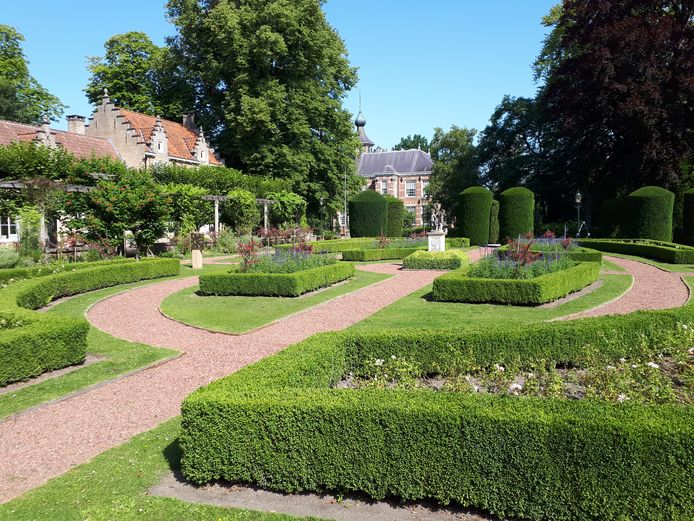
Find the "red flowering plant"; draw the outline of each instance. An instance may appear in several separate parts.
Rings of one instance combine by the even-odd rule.
[[[309,255],[313,253],[313,244],[309,243],[302,239],[298,243],[294,244],[290,251],[293,253],[299,253]]]
[[[256,239],[252,237],[246,241],[242,240],[237,243],[237,251],[241,257],[240,271],[246,272],[260,262],[259,253],[261,243],[255,240]]]
[[[539,252],[532,251],[532,247],[534,243],[534,239],[531,237],[524,240],[509,239],[507,243],[508,248],[507,257],[516,263],[517,265],[522,266],[528,265],[534,262],[540,258],[542,254]]]
[[[381,233],[378,239],[378,247],[379,249],[383,249],[387,247],[390,243],[391,242],[381,231]]]

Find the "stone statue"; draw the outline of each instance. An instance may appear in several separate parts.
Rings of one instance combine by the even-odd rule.
[[[437,202],[433,204],[433,207],[431,213],[431,225],[433,231],[438,232],[447,233],[446,225],[445,220],[445,216],[446,212],[442,209],[441,204]]]

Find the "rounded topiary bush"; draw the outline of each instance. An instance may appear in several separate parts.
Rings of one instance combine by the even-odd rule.
[[[490,214],[493,198],[491,192],[486,188],[479,186],[474,186],[466,189],[459,195],[458,216],[462,236],[470,239],[471,245],[487,245],[489,238]]]
[[[489,240],[489,244],[497,244],[499,240],[500,229],[499,222],[499,202],[493,198],[490,210]]]
[[[386,199],[380,194],[372,190],[364,190],[352,198],[349,202],[349,223],[350,233],[352,237],[375,237],[387,233],[387,225],[388,205]]]
[[[682,232],[683,241],[689,245],[694,245],[694,187],[684,193],[683,209]]]
[[[405,210],[404,204],[401,200],[389,195],[385,197],[387,202],[387,231],[386,235],[389,237],[402,237],[404,224]]]
[[[516,237],[534,232],[534,193],[523,187],[514,187],[506,190],[499,195],[499,211],[500,239],[505,240]]]
[[[636,190],[628,195],[628,213],[630,224],[629,228],[630,234],[633,238],[641,238],[671,242],[672,238],[674,199],[673,193],[663,188],[652,186],[647,186]]]

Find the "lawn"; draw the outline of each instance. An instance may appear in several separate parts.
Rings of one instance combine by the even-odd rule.
[[[105,452],[92,460],[0,507],[0,520],[15,521],[31,520],[94,521],[160,520],[165,521],[182,519],[200,521],[292,521],[312,519],[292,516],[193,504],[169,498],[153,497],[148,495],[149,488],[156,484],[170,468],[179,468],[180,453],[176,440],[180,430],[180,418],[175,418],[148,432],[137,436],[125,444]]]
[[[176,355],[177,351],[135,343],[113,337],[92,326],[88,334],[87,353],[105,358],[105,360],[97,362],[58,377],[48,379],[12,392],[0,395],[0,418],[19,412],[33,406],[62,397],[91,385],[106,381],[162,360]],[[74,297],[52,307],[46,312],[66,314],[72,316],[82,317],[88,308],[98,301],[127,289],[160,282],[171,279],[157,279],[139,282],[134,284],[116,286]],[[186,277],[206,271],[229,269],[224,266],[207,266],[201,270],[193,270],[189,267],[183,266],[179,277]]]
[[[403,298],[351,327],[361,329],[404,328],[459,328],[474,327],[487,324],[498,324],[525,323],[549,320],[588,309],[609,301],[624,293],[631,286],[632,280],[631,275],[606,275],[601,277],[605,282],[600,288],[579,298],[551,308],[515,306],[487,304],[471,304],[451,302],[434,302],[429,299],[431,285]]]
[[[654,266],[669,272],[680,273],[687,273],[694,272],[694,264],[673,264],[647,258],[630,255],[615,253],[605,253],[602,255],[633,260]],[[604,268],[608,270],[613,268]]]
[[[262,326],[281,318],[388,278],[387,275],[357,270],[355,277],[345,283],[336,285],[298,298],[231,296],[197,296],[198,286],[191,287],[169,296],[161,303],[161,310],[167,316],[181,322],[208,330],[236,334],[241,334]]]

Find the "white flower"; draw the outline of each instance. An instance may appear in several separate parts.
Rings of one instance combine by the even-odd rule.
[[[694,347],[690,347],[688,350],[688,354],[694,354]]]
[[[608,370],[612,370],[616,369],[616,367],[611,365],[607,365],[606,367]]]
[[[518,383],[512,383],[509,388],[509,392],[513,394],[519,394],[521,390],[522,392],[523,386]]]
[[[688,328],[687,324],[682,324],[682,328],[686,330],[687,328],[688,330]]]
[[[622,394],[621,394],[617,396],[617,401],[621,403],[629,399],[626,395]]]
[[[632,364],[631,367],[632,368],[634,369],[638,367],[638,365],[636,364]]]
[[[391,355],[391,359],[394,360],[396,359],[396,355]]]
[[[620,358],[619,361],[621,363],[625,363],[626,361],[626,359],[624,358]]]
[[[504,372],[505,370],[504,366],[503,366],[499,364],[495,364],[495,369],[501,372]]]
[[[382,359],[376,359],[375,361],[375,365],[378,366],[382,366],[384,362],[384,360]]]
[[[646,365],[650,367],[655,369],[659,369],[660,366],[657,364],[653,362],[648,362]]]

